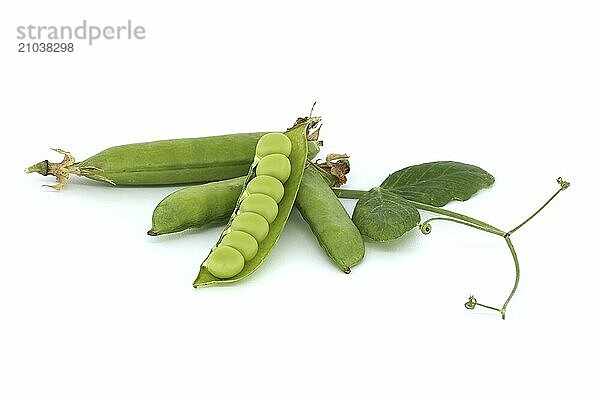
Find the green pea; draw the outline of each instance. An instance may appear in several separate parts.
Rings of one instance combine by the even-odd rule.
[[[256,156],[262,158],[268,155],[273,154],[282,154],[287,157],[290,155],[292,147],[291,141],[284,134],[275,132],[264,135],[261,137],[257,144],[256,151]]]
[[[254,237],[247,233],[242,231],[232,231],[224,236],[221,241],[219,246],[228,246],[233,248],[239,251],[242,255],[246,261],[250,260],[255,257],[258,251],[258,243]]]
[[[221,279],[230,278],[241,272],[244,266],[244,258],[238,250],[228,246],[221,246],[214,249],[204,263],[210,273],[214,276]]]
[[[285,183],[289,177],[291,172],[291,165],[289,159],[285,156],[281,154],[272,154],[268,155],[260,160],[256,169],[256,175],[259,176],[266,175],[271,176],[276,178],[283,183]]]
[[[270,197],[264,194],[259,193],[249,194],[241,203],[240,206],[240,212],[251,212],[259,214],[267,220],[269,224],[273,222],[277,216],[278,212],[278,207],[276,202]]]
[[[261,175],[253,178],[247,185],[246,190],[249,194],[259,193],[267,195],[272,198],[278,203],[280,202],[284,195],[284,188],[282,183],[277,179],[271,176],[267,175]]]
[[[258,243],[263,242],[269,231],[269,224],[265,218],[258,214],[251,212],[242,212],[233,219],[231,226],[232,231],[240,231],[248,233],[255,238]]]

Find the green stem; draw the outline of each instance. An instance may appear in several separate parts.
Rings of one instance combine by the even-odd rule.
[[[505,240],[508,246],[514,261],[516,275],[515,276],[515,281],[512,289],[503,306],[501,310],[502,318],[505,319],[506,309],[510,301],[515,293],[517,289],[520,278],[520,268],[519,263],[515,249],[510,239],[510,235],[508,233],[505,237]]]
[[[431,218],[420,224],[420,228],[421,232],[425,234],[429,234],[431,230],[430,222],[438,220],[454,222],[460,224],[476,229],[484,231],[489,232],[489,231],[481,227],[481,226],[453,218],[445,217],[435,217]]]
[[[368,193],[368,191],[362,190],[358,190],[342,189],[334,188],[332,189],[338,198],[355,199],[360,199],[364,194]]]
[[[471,217],[455,212],[438,207],[410,200],[404,199],[419,209],[426,211],[448,216],[457,220],[463,221],[471,225],[475,225],[481,229],[487,232],[501,236],[505,236],[505,232],[489,224]],[[368,192],[363,190],[333,189],[334,193],[341,198],[358,199]]]
[[[560,189],[557,190],[540,208],[524,221],[520,224],[508,232],[510,234],[514,233],[532,219],[546,207],[560,192],[566,190],[570,186],[570,182],[564,181],[561,177],[557,178],[557,182],[560,186]]]
[[[489,224],[471,217],[455,212],[438,207],[425,204],[409,200],[406,200],[410,203],[419,209],[430,212],[448,216],[457,220],[463,221],[469,224],[474,225],[487,232],[501,236],[505,236],[505,232]]]
[[[520,278],[520,269],[517,255],[511,240],[510,239],[510,233],[506,233],[502,235],[506,242],[512,255],[516,271],[514,285],[509,295],[505,301],[501,309],[483,304],[478,302],[476,298],[472,295],[468,299],[467,303],[465,303],[465,307],[472,310],[477,305],[485,308],[497,311],[501,314],[503,320],[505,319],[507,306],[515,293],[517,289]],[[431,231],[430,221],[436,220],[440,220],[452,222],[468,226],[473,228],[490,232],[487,229],[477,225],[457,219],[445,217],[436,217],[427,220],[420,225],[421,232],[428,235]]]

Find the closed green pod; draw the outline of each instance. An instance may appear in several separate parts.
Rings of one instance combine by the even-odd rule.
[[[249,166],[253,161],[255,148],[259,140],[265,133],[237,134],[180,139],[164,140],[124,145],[109,148],[75,165],[80,169],[92,168],[97,170],[87,177],[94,179],[98,176],[109,180],[117,185],[156,185],[198,183],[217,181],[246,175]]]
[[[147,233],[153,236],[176,232],[195,227],[200,227],[217,223],[226,223],[229,219],[243,188],[245,177],[239,177],[223,181],[207,183],[202,185],[192,186],[174,192],[162,200],[156,207],[152,216],[152,227]]]
[[[26,173],[38,173],[45,176],[55,176],[58,183],[49,187],[59,190],[66,185],[71,174],[114,185],[140,186],[159,185],[175,185],[218,181],[235,177],[246,176],[249,168],[255,160],[255,151],[260,138],[267,135],[277,138],[284,134],[276,132],[257,132],[193,138],[173,139],[121,145],[108,148],[78,163],[68,151],[54,149],[65,158],[60,162],[56,163],[45,160],[37,163],[25,169]],[[322,142],[312,141],[307,143],[309,160],[317,156]],[[273,151],[270,144],[265,152]]]
[[[326,181],[314,167],[310,166],[306,169],[296,200],[296,206],[304,219],[310,227],[322,248],[339,269],[349,274],[351,267],[357,264],[364,258],[365,252],[364,240],[362,236],[345,209]]]

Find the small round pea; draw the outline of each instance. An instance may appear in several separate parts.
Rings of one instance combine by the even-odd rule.
[[[233,219],[231,226],[232,231],[241,231],[249,234],[255,238],[259,243],[265,239],[269,231],[269,224],[265,218],[260,215],[253,212],[242,212]]]
[[[272,154],[266,156],[259,161],[256,171],[257,176],[268,175],[276,178],[283,183],[285,183],[289,177],[291,172],[291,165],[289,159],[285,156],[281,154]]]
[[[267,195],[259,193],[249,194],[241,203],[240,206],[240,212],[253,212],[258,214],[262,216],[267,220],[269,224],[273,222],[277,216],[278,212],[278,208],[277,204],[274,199]]]
[[[285,135],[281,133],[270,133],[261,137],[257,144],[256,151],[256,155],[261,158],[271,154],[282,154],[287,157],[291,154],[292,145],[290,139]]]
[[[221,279],[230,278],[240,273],[244,266],[244,258],[238,250],[228,246],[221,246],[214,249],[210,254],[204,264],[210,273],[216,277]]]
[[[253,178],[247,185],[246,189],[249,194],[258,193],[267,195],[272,198],[278,203],[280,202],[284,195],[284,188],[282,183],[277,179],[271,176],[267,175],[261,175]]]
[[[258,250],[258,243],[255,238],[251,235],[245,232],[241,231],[232,231],[224,236],[220,243],[220,246],[228,246],[233,248],[240,252],[246,261],[253,259],[256,255]]]

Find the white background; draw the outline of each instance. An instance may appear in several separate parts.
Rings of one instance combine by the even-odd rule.
[[[600,93],[599,10],[595,1],[503,1],[335,2],[311,1],[128,2],[107,0],[91,5],[78,1],[5,1],[0,12],[0,130],[3,140],[0,293],[0,399],[210,398],[513,398],[597,398],[598,346],[598,281],[596,196]],[[495,312],[465,310],[463,303],[471,292],[483,303],[500,306],[512,285],[514,266],[501,238],[440,221],[426,238],[416,230],[390,244],[368,244],[366,259],[347,277],[330,264],[296,210],[267,262],[251,278],[230,287],[191,289],[198,267],[220,232],[217,228],[153,239],[145,235],[154,205],[174,188],[112,188],[74,177],[62,193],[40,187],[51,179],[22,174],[23,167],[46,158],[60,159],[47,148],[62,146],[81,160],[107,147],[130,142],[225,133],[285,129],[298,116],[306,114],[314,100],[324,123],[325,152],[349,152],[353,166],[348,187],[369,189],[397,169],[416,163],[447,159],[477,164],[496,176],[496,184],[465,203],[447,206],[510,230],[558,188],[554,180],[563,175],[573,186],[513,237],[522,265],[522,281],[504,322]],[[95,25],[119,25],[130,19],[147,29],[145,41],[77,42],[72,54],[17,54],[17,25],[79,25],[84,18]]]

